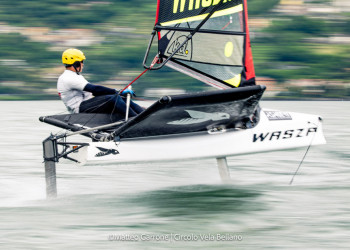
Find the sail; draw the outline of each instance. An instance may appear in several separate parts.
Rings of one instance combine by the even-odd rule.
[[[161,58],[171,58],[166,65],[215,87],[223,89],[251,85],[255,85],[255,76],[249,36],[247,7],[246,0],[158,0],[155,29],[158,35],[158,48]],[[173,54],[181,44],[185,44],[174,54]]]

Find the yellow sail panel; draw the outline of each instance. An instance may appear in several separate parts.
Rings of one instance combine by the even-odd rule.
[[[208,14],[205,14],[189,17],[181,19],[174,20],[166,22],[160,23],[163,26],[169,26],[180,23],[198,21],[202,20],[210,13],[206,13]],[[230,8],[218,11],[217,11],[210,17],[213,18],[223,16],[235,13],[242,12],[243,10],[243,4],[241,4]]]
[[[238,87],[240,85],[241,81],[241,74],[239,74],[234,77],[228,80],[225,80],[225,82],[235,87]]]

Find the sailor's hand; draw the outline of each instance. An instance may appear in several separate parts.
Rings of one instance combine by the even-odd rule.
[[[130,89],[128,89],[124,90],[121,94],[123,96],[128,96],[126,95],[130,94],[130,96],[136,96],[135,92],[134,91]]]

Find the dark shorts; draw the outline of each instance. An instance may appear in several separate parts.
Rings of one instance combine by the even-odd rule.
[[[109,114],[116,113],[124,115],[126,114],[126,98],[122,97],[118,95],[104,95],[100,96],[97,96],[82,102],[80,105],[79,112],[82,113],[107,113]],[[144,109],[132,101],[130,101],[129,115],[130,117],[135,116],[143,111]]]

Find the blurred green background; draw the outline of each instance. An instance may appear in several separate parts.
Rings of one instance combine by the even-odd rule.
[[[56,90],[57,77],[63,72],[64,68],[61,63],[61,55],[64,50],[71,47],[82,49],[87,57],[83,75],[92,83],[97,83],[117,88],[124,86],[143,71],[142,61],[154,23],[157,0],[82,1],[78,0],[13,1],[3,0],[0,3],[0,100],[59,99]],[[257,79],[258,84],[268,85],[265,98],[276,99],[350,99],[350,0],[248,0],[249,22]],[[167,92],[195,91],[206,88],[205,84],[165,67],[163,70],[149,72],[133,85],[139,96],[157,96]]]

